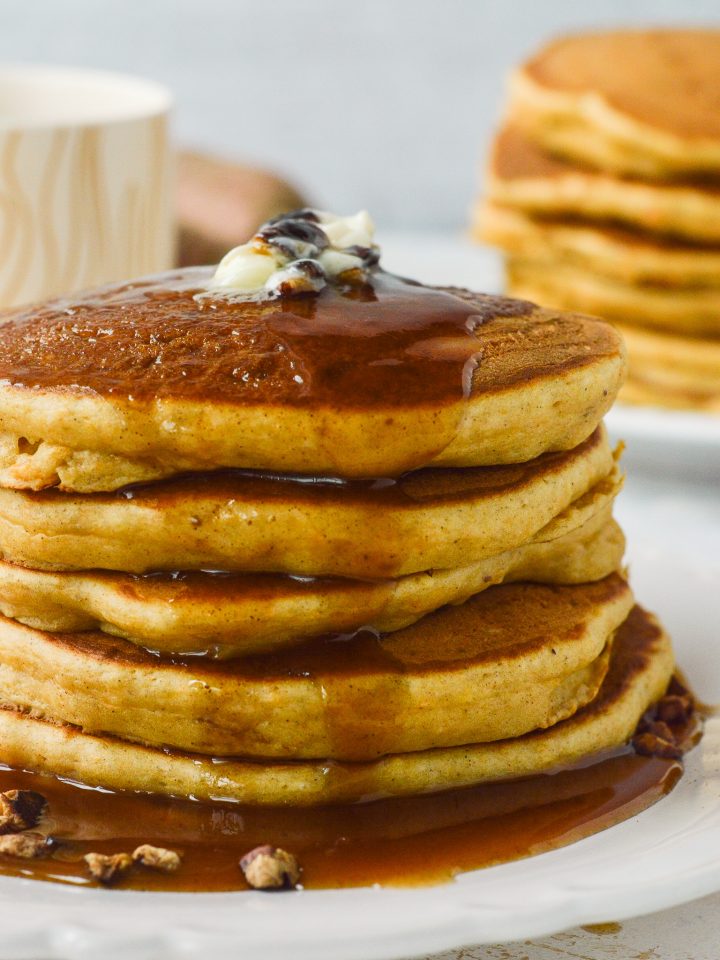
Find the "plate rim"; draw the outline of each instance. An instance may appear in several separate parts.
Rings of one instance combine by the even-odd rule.
[[[706,445],[720,448],[720,417],[698,411],[683,411],[651,406],[637,406],[617,401],[605,418],[610,429],[631,431],[634,440],[639,437],[653,440],[667,445],[669,441],[685,446],[690,445]]]
[[[0,877],[0,908],[5,907],[0,959],[40,956],[45,960],[88,960],[101,952],[110,960],[177,960],[211,949],[214,960],[262,955],[267,960],[279,960],[289,954],[321,960],[394,960],[465,947],[541,937],[576,925],[627,919],[685,903],[720,889],[720,803],[697,803],[698,787],[714,779],[720,786],[720,716],[709,719],[704,737],[688,756],[686,773],[673,792],[640,814],[595,835],[549,853],[461,875],[455,882],[429,887],[405,889],[357,889],[301,892],[291,897],[255,892],[193,894],[93,890]],[[692,840],[691,861],[678,873],[677,868],[646,874],[638,887],[636,872],[623,863],[620,875],[611,863],[605,881],[602,868],[608,868],[609,855],[597,855],[611,833],[616,846],[634,833],[643,857],[640,830],[653,835],[670,816],[679,827],[674,836],[662,840],[671,857]],[[578,882],[577,869],[591,863],[600,875]],[[700,818],[684,824],[676,814],[683,807]],[[507,891],[520,892],[522,907]],[[322,936],[317,936],[318,920],[323,923]],[[28,930],[28,912],[34,918]]]

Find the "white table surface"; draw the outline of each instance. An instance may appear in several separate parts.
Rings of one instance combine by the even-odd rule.
[[[599,928],[579,928],[536,940],[466,948],[428,956],[427,960],[720,960],[720,897],[719,893],[683,906],[618,924],[611,923]],[[720,565],[720,491],[710,483],[684,482],[674,474],[663,478],[656,469],[644,469],[628,449],[624,464],[630,472],[617,512],[632,548],[635,535],[640,536],[641,521],[665,519],[662,506],[670,502],[683,504],[676,524],[670,523],[666,534],[690,549],[687,537],[708,538],[717,544],[717,558]],[[502,273],[499,259],[487,250],[474,247],[459,237],[404,235],[386,237],[383,245],[386,267],[431,283],[452,283],[492,292],[501,289]],[[642,601],[642,569],[634,583]]]
[[[610,924],[596,928],[579,928],[537,940],[475,947],[434,955],[426,960],[717,960],[720,955],[720,893],[688,905],[619,924]]]

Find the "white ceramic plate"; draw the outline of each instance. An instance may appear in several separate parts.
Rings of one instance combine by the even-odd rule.
[[[670,796],[632,820],[566,848],[523,861],[465,874],[454,883],[419,890],[308,891],[287,896],[257,893],[174,895],[78,889],[0,877],[0,960],[182,960],[186,958],[292,960],[375,960],[416,956],[462,945],[532,938],[578,924],[621,919],[678,904],[720,888],[720,718],[709,722],[704,739],[688,758],[687,773]],[[659,611],[675,636],[678,657],[701,697],[708,702],[720,702],[720,660],[715,651],[720,621],[720,555],[720,500],[712,486],[685,493],[676,485],[634,477],[622,495],[618,512],[632,545],[630,555],[635,591],[644,604]]]
[[[628,464],[656,472],[668,471],[681,479],[705,479],[709,481],[720,479],[720,417],[697,413],[671,411],[653,407],[640,407],[617,404],[607,416],[606,421],[612,435],[625,440],[628,446]]]

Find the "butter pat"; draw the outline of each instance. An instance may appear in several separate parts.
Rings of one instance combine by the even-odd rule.
[[[319,262],[326,274],[331,277],[338,276],[343,273],[363,266],[363,261],[361,257],[334,249],[328,249],[321,254],[319,258]]]
[[[219,264],[208,286],[208,292],[199,296],[223,295],[252,300],[319,292],[327,283],[352,274],[354,280],[362,279],[379,262],[379,250],[374,243],[374,223],[365,210],[347,217],[340,217],[324,211],[305,209],[275,218],[262,226],[250,241],[230,250]]]
[[[368,212],[364,210],[347,217],[338,217],[332,214],[324,212],[318,212],[321,227],[327,236],[332,248],[339,251],[352,246],[372,247],[375,230],[375,226]]]
[[[234,248],[225,255],[219,264],[212,279],[212,286],[217,289],[244,290],[257,290],[262,288],[281,265],[271,251],[259,251],[254,243],[250,242]]]

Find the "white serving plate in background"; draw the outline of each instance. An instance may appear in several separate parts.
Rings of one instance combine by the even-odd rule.
[[[626,467],[640,469],[658,475],[674,476],[680,481],[702,479],[717,484],[720,498],[720,417],[699,413],[683,412],[651,407],[616,404],[605,418],[612,438],[624,440],[627,446],[624,460]]]

